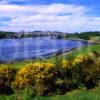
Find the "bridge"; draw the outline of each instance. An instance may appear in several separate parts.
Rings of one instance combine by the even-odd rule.
[[[23,31],[19,32],[18,32],[14,34],[11,34],[7,37],[10,38],[21,38],[25,36],[29,37],[27,36],[30,35],[31,35],[32,38],[35,34],[36,37],[41,37],[41,36],[45,37],[49,37],[49,39],[58,38],[59,38],[60,35],[63,35],[59,32],[52,32],[48,31],[44,32],[41,31],[41,32],[36,31],[27,33]]]
[[[61,34],[57,34],[56,32],[51,32],[47,31],[47,34],[50,39],[55,38],[59,38],[57,37]]]

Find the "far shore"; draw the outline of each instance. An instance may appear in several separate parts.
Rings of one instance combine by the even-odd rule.
[[[94,44],[100,44],[100,42],[91,41],[82,39],[71,38],[67,39],[70,40],[79,41],[86,42]]]

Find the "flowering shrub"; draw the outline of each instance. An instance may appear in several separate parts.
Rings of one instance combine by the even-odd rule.
[[[77,83],[82,84],[88,87],[89,88],[93,87],[96,83],[98,81],[94,79],[96,79],[97,69],[96,71],[97,67],[95,62],[97,62],[92,58],[90,57],[92,56],[78,56],[73,62],[73,79],[76,80]]]
[[[15,75],[16,73],[16,69],[8,66],[6,65],[0,65],[0,93],[6,93],[4,92],[9,93],[12,91],[11,85],[14,80]]]
[[[56,82],[57,88],[61,93],[62,94],[66,91],[71,90],[69,89],[70,87],[69,86],[72,82],[72,70],[73,68],[71,62],[67,60],[64,59],[59,62],[60,63],[59,72],[60,73],[59,77],[56,78]]]
[[[63,60],[59,59],[55,62],[57,63],[43,62],[39,62],[29,63],[24,66],[23,66],[17,70],[15,68],[9,67],[5,65],[0,65],[0,93],[5,93],[3,92],[9,93],[12,89],[21,91],[21,90],[32,87],[31,88],[36,95],[45,95],[56,91],[60,91],[60,93],[63,93],[67,91],[77,87],[81,85],[86,87],[89,88],[93,87],[93,86],[97,85],[98,81],[100,78],[100,57],[95,56],[95,60],[94,57],[92,54],[89,56],[77,56],[74,60],[73,62],[72,62],[68,60]]]
[[[24,89],[26,87],[30,87],[30,86],[34,88],[35,90],[39,92],[39,91],[43,91],[43,87],[41,90],[40,85],[44,84],[43,85],[45,84],[46,87],[48,85],[50,81],[54,81],[53,80],[56,76],[56,71],[55,71],[56,69],[54,64],[49,63],[35,62],[37,63],[32,63],[28,64],[20,69],[16,76],[16,78],[14,82],[13,83],[13,87],[17,89]]]
[[[67,60],[62,60],[62,65],[61,63],[62,66],[61,67],[66,70],[73,68],[72,67],[71,63]]]
[[[95,70],[96,68],[96,76],[99,81],[100,77],[100,56],[96,61]]]

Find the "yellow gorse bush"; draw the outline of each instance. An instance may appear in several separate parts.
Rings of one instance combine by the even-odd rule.
[[[88,56],[77,56],[72,63],[73,66],[77,64],[79,64],[85,61],[85,63],[88,59]]]
[[[71,63],[67,60],[62,60],[61,65],[63,69],[68,69],[72,68]]]
[[[83,56],[79,55],[81,56],[77,56],[72,62],[68,60],[62,59],[64,60],[58,61],[54,64],[55,63],[45,62],[39,62],[29,63],[24,66],[23,66],[17,70],[15,68],[7,66],[8,65],[0,65],[0,91],[3,91],[5,87],[6,92],[7,91],[7,87],[12,89],[19,90],[24,89],[28,87],[32,87],[33,91],[37,92],[37,94],[42,94],[46,89],[51,90],[55,87],[61,86],[62,82],[68,87],[68,86],[73,85],[79,86],[79,84],[83,84],[87,86],[87,84],[91,85],[92,84],[97,84],[97,78],[99,78],[100,76],[100,60],[99,56],[98,59],[94,60],[94,58],[88,55],[87,56]],[[61,82],[57,82],[60,80]]]
[[[30,63],[20,69],[17,74],[16,77],[15,81],[13,82],[13,86],[16,88],[20,88],[18,89],[23,88],[24,88],[28,86],[33,86],[36,82],[37,79],[48,79],[48,80],[52,78],[53,78],[55,71],[55,65],[51,63],[36,62],[34,63]]]
[[[0,65],[0,88],[1,90],[7,87],[10,87],[11,89],[11,85],[14,80],[16,72],[16,69],[12,67],[10,67],[6,65]]]
[[[80,56],[76,57],[74,61],[73,60],[73,65],[75,68],[73,72],[74,74],[75,72],[74,77],[76,73],[76,76],[80,79],[76,81],[78,82],[79,81],[80,81],[84,83],[85,85],[88,84],[92,84],[97,83],[93,80],[97,80],[96,77],[97,79],[97,75],[100,75],[97,73],[100,73],[99,67],[97,66],[95,58],[94,60],[93,57],[92,57],[88,55],[86,56]]]
[[[77,56],[72,63],[74,65],[80,63],[84,60],[84,56]]]

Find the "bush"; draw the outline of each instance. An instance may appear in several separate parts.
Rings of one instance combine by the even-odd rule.
[[[97,76],[100,72],[100,70],[98,70],[98,65],[96,63],[95,59],[92,58],[94,57],[88,56],[80,56],[76,58],[73,62],[73,80],[77,83],[79,84],[77,85],[82,85],[88,87],[86,88],[91,88],[95,86],[96,85],[98,81]]]
[[[30,63],[20,68],[16,75],[14,82],[12,84],[13,88],[20,91],[25,89],[26,88],[30,88],[32,89],[34,94],[37,95],[49,95],[54,92],[57,92],[64,93],[75,88],[77,88],[81,86],[87,87],[89,89],[97,85],[98,85],[98,81],[100,77],[100,60],[99,55],[97,58],[97,54],[91,53],[91,55],[83,56],[78,56],[75,58],[73,62],[67,60],[57,59],[55,63],[54,61],[55,64],[46,62],[40,62]]]
[[[71,86],[70,86],[72,82],[72,70],[73,68],[71,62],[67,60],[64,59],[60,61],[59,64],[60,68],[59,66],[59,72],[58,70],[59,74],[59,75],[56,79],[57,90],[60,91],[61,94],[63,94],[67,91],[71,90]]]
[[[61,72],[63,80],[65,80],[67,86],[67,88],[70,83],[72,78],[72,68],[73,70],[71,62],[67,60],[62,60],[61,64],[62,63],[61,69],[62,67],[62,71]]]
[[[0,65],[0,93],[2,94],[6,94],[4,93],[9,94],[13,92],[11,85],[14,80],[15,75],[17,70],[14,68],[4,65]]]
[[[17,90],[25,89],[27,87],[32,87],[35,92],[36,90],[36,94],[41,95],[45,92],[44,91],[48,90],[46,89],[55,88],[51,86],[55,85],[54,84],[54,80],[56,76],[57,72],[56,74],[56,69],[54,64],[49,63],[35,62],[37,63],[32,63],[28,64],[20,69],[16,76],[15,81],[13,83],[13,87]]]

